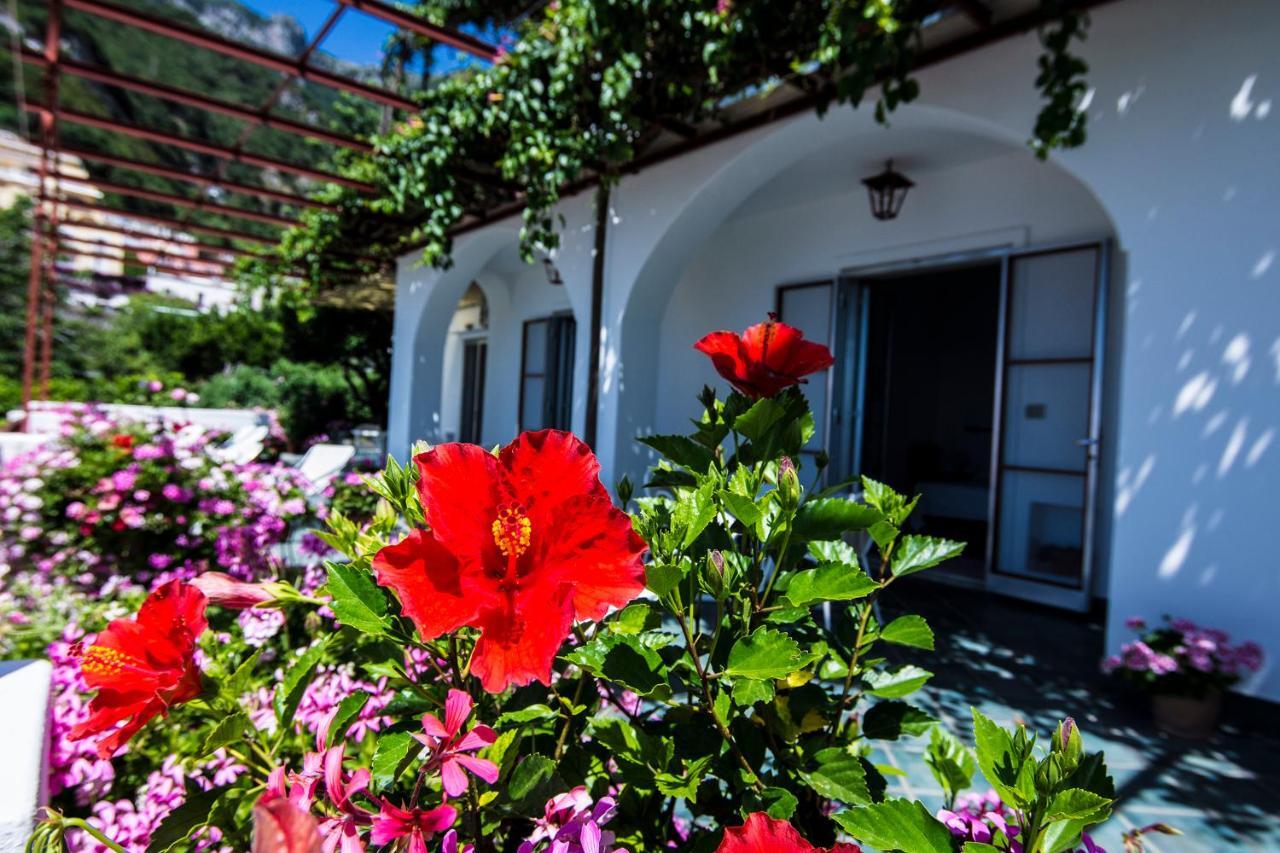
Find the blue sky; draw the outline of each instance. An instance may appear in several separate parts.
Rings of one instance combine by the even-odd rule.
[[[341,59],[365,65],[378,65],[381,61],[383,44],[394,29],[391,25],[353,9],[348,9],[340,19],[338,24],[323,42],[322,50]],[[239,0],[246,6],[264,15],[283,13],[296,18],[310,38],[326,21],[335,5],[331,0]],[[438,73],[451,71],[470,63],[470,57],[448,48],[437,48],[435,70]]]
[[[326,38],[322,50],[345,60],[370,65],[380,63],[382,44],[394,28],[370,16],[348,9],[333,32]],[[240,0],[247,6],[264,15],[283,13],[294,16],[309,36],[313,35],[328,17],[334,6],[332,0]]]

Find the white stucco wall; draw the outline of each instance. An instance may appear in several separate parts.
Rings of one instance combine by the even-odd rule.
[[[1125,616],[1185,615],[1260,641],[1274,658],[1280,655],[1280,625],[1271,614],[1280,599],[1280,528],[1274,497],[1280,466],[1280,184],[1280,55],[1275,51],[1280,5],[1263,0],[1210,4],[1188,0],[1123,0],[1096,9],[1084,53],[1091,67],[1090,139],[1082,149],[1053,156],[1056,166],[1038,167],[1023,155],[973,160],[923,176],[899,223],[904,239],[848,228],[857,192],[832,194],[770,213],[747,215],[751,197],[782,171],[843,143],[854,166],[831,180],[855,186],[868,158],[884,156],[891,135],[940,127],[981,137],[1013,151],[1024,139],[1039,106],[1031,85],[1039,46],[1032,35],[1010,40],[921,72],[922,101],[895,116],[891,131],[876,127],[866,112],[835,108],[824,120],[805,115],[737,137],[624,179],[616,191],[606,268],[599,451],[608,478],[639,463],[631,437],[638,431],[674,427],[692,408],[688,392],[713,376],[686,349],[707,326],[741,327],[772,306],[773,285],[909,248],[913,241],[967,240],[987,229],[1028,228],[1027,242],[1045,242],[1110,221],[1120,252],[1111,396],[1116,401],[1108,429],[1116,468],[1107,502],[1111,647],[1122,641]],[[403,267],[398,302],[391,438],[393,450],[428,432],[438,412],[440,367],[418,370],[438,347],[435,295],[452,309],[467,282],[514,240],[515,224],[503,223],[460,239],[456,268],[443,276]],[[591,234],[590,194],[566,201],[565,293],[579,318],[578,388],[585,377]],[[491,296],[495,332],[514,319],[523,292],[536,286],[508,275],[509,301],[501,322]],[[1272,664],[1244,689],[1280,700],[1280,665]],[[496,386],[514,385],[518,355],[505,380],[491,351],[489,393],[508,411]],[[1066,189],[1047,205],[1033,191],[1054,180]],[[511,438],[486,409],[486,441]]]

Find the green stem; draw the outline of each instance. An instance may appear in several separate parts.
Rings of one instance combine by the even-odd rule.
[[[790,521],[784,535],[781,547],[775,560],[774,569],[756,606],[756,611],[759,612],[767,603],[778,576],[782,573],[784,562],[790,542],[792,536],[794,521]]]
[[[698,675],[707,712],[711,717],[720,733],[727,743],[742,768],[753,780],[753,786],[757,792],[763,791],[764,787],[757,773],[751,766],[745,755],[741,750],[731,732],[716,710],[710,687],[710,680],[703,666],[688,626],[681,612],[676,610],[677,620],[686,641],[686,647]]]
[[[101,832],[83,820],[78,818],[63,818],[63,824],[74,827],[84,831],[100,843],[116,853],[129,853],[126,849],[112,841]]]

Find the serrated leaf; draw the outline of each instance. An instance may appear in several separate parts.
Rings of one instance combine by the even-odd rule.
[[[786,408],[780,403],[769,397],[762,397],[754,402],[749,408],[735,419],[733,425],[736,430],[751,441],[759,441],[786,413]]]
[[[1071,788],[1057,793],[1050,802],[1045,814],[1045,821],[1066,820],[1090,820],[1100,812],[1107,810],[1110,805],[1110,800],[1097,794],[1077,788]]]
[[[652,448],[677,465],[690,470],[697,474],[705,473],[713,460],[712,452],[703,445],[684,435],[646,435],[636,437],[637,442]]]
[[[660,656],[634,636],[618,634],[606,634],[595,638],[588,643],[573,650],[564,658],[588,670],[591,674],[627,688],[642,696],[650,696],[661,686],[665,686],[667,682],[666,668]]]
[[[751,498],[728,491],[722,491],[720,497],[732,515],[749,528],[754,528],[763,515],[759,507]]]
[[[696,800],[697,791],[714,756],[706,755],[687,763],[684,772],[678,775],[667,772],[658,773],[654,775],[654,781],[659,791],[666,796],[683,798],[692,802]]]
[[[280,729],[288,728],[292,723],[294,714],[312,674],[323,658],[326,650],[326,643],[321,641],[305,650],[300,656],[296,658],[286,671],[274,694],[274,707]]]
[[[916,665],[899,665],[886,670],[873,670],[864,674],[863,679],[868,688],[868,694],[884,698],[901,698],[914,692],[921,687],[932,677],[932,673]]]
[[[206,736],[201,751],[201,756],[207,756],[221,748],[238,741],[249,723],[249,718],[242,712],[237,712],[221,719]]]
[[[807,784],[822,797],[849,804],[869,803],[872,798],[867,784],[866,771],[861,758],[838,746],[819,751],[814,757],[816,765],[812,770],[800,773]]]
[[[884,641],[901,645],[933,651],[934,647],[934,635],[927,622],[922,616],[912,614],[899,617],[880,630],[879,639]]]
[[[924,759],[932,774],[948,797],[952,798],[958,793],[968,788],[977,769],[977,765],[971,751],[953,735],[938,725],[932,731],[929,745],[926,750]]]
[[[423,745],[408,732],[392,732],[380,735],[370,766],[373,784],[378,789],[383,789],[393,784],[422,750]]]
[[[741,707],[748,708],[756,702],[771,702],[775,695],[775,689],[772,681],[764,681],[747,678],[739,678],[734,681],[733,688],[733,699]]]
[[[823,498],[804,502],[800,507],[793,523],[793,534],[802,541],[813,540],[836,540],[842,538],[844,534],[867,529],[881,519],[881,514],[873,508],[845,498]]]
[[[1034,782],[1029,771],[1024,769],[1023,759],[1015,752],[1011,735],[975,708],[972,712],[974,723],[975,753],[979,768],[1002,800],[1016,808],[1026,807],[1034,796]]]
[[[647,566],[645,570],[646,578],[646,584],[649,590],[659,597],[664,597],[677,588],[685,575],[685,570],[679,565],[656,563]]]
[[[848,601],[862,598],[879,588],[878,584],[864,573],[858,566],[842,563],[828,563],[809,570],[798,572],[791,576],[785,594],[786,601],[796,607],[805,607],[816,603],[828,601]]]
[[[340,623],[370,635],[380,635],[386,632],[388,625],[386,617],[387,601],[384,594],[374,581],[371,574],[348,564],[327,561],[328,577],[326,588],[332,599],[330,607]]]
[[[655,617],[653,610],[647,604],[637,603],[626,607],[617,614],[609,623],[610,629],[616,633],[628,635],[637,635],[649,628],[656,627],[660,624],[660,619]]]
[[[545,756],[535,753],[527,756],[516,765],[506,786],[506,794],[518,811],[530,808],[540,811],[549,791],[554,786],[552,781],[556,772],[555,762]]]
[[[891,573],[896,577],[903,577],[935,566],[960,554],[964,549],[964,543],[932,537],[915,535],[908,535],[902,540],[891,561]]]
[[[834,817],[837,823],[856,839],[882,850],[900,851],[904,853],[952,853],[951,833],[922,803],[899,799],[890,799],[881,802],[838,813]]]
[[[550,707],[544,704],[535,704],[521,709],[501,714],[494,723],[494,727],[498,729],[521,726],[527,723],[555,719],[557,715]]]
[[[351,723],[357,717],[371,697],[370,693],[363,691],[358,691],[344,698],[336,710],[330,723],[327,741],[326,745],[331,746],[338,740],[345,738],[345,734]]]
[[[236,668],[235,672],[223,684],[223,694],[233,701],[238,701],[247,690],[253,674],[253,670],[260,659],[265,647],[260,647]]]
[[[881,701],[869,709],[863,716],[861,724],[861,731],[864,736],[874,739],[895,740],[904,735],[913,736],[922,735],[936,724],[936,720],[924,711],[907,703],[895,700]]]
[[[794,794],[786,789],[778,787],[766,787],[761,792],[750,791],[746,794],[743,811],[744,818],[752,812],[763,811],[775,820],[789,821],[794,813],[799,802]]]
[[[208,822],[210,812],[221,797],[228,792],[229,786],[203,791],[189,791],[185,800],[165,817],[153,833],[146,849],[148,853],[165,853],[181,842],[185,841],[198,829]]]
[[[765,626],[757,629],[748,636],[738,640],[730,650],[726,672],[729,676],[764,680],[784,677],[797,667],[801,659],[799,644],[794,639],[776,629]]]

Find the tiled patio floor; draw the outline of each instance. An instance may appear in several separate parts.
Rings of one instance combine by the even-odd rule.
[[[1063,715],[1075,716],[1091,750],[1104,749],[1120,795],[1117,814],[1095,839],[1111,853],[1123,853],[1120,835],[1126,829],[1155,822],[1171,823],[1185,834],[1179,838],[1156,836],[1147,849],[1161,853],[1199,853],[1203,851],[1280,851],[1280,725],[1280,707],[1228,696],[1221,733],[1208,742],[1187,741],[1161,733],[1153,725],[1142,697],[1125,695],[1099,673],[1096,665],[1102,651],[1102,627],[1093,620],[921,581],[902,588],[894,601],[886,602],[886,618],[905,609],[927,616],[937,635],[937,652],[913,659],[936,673],[932,682],[914,699],[959,734],[968,734],[971,705],[1005,725],[1018,717],[1046,736]],[[922,759],[923,745],[917,739],[885,746],[882,760],[902,768],[907,776],[890,778],[891,789],[938,809],[942,795]]]

